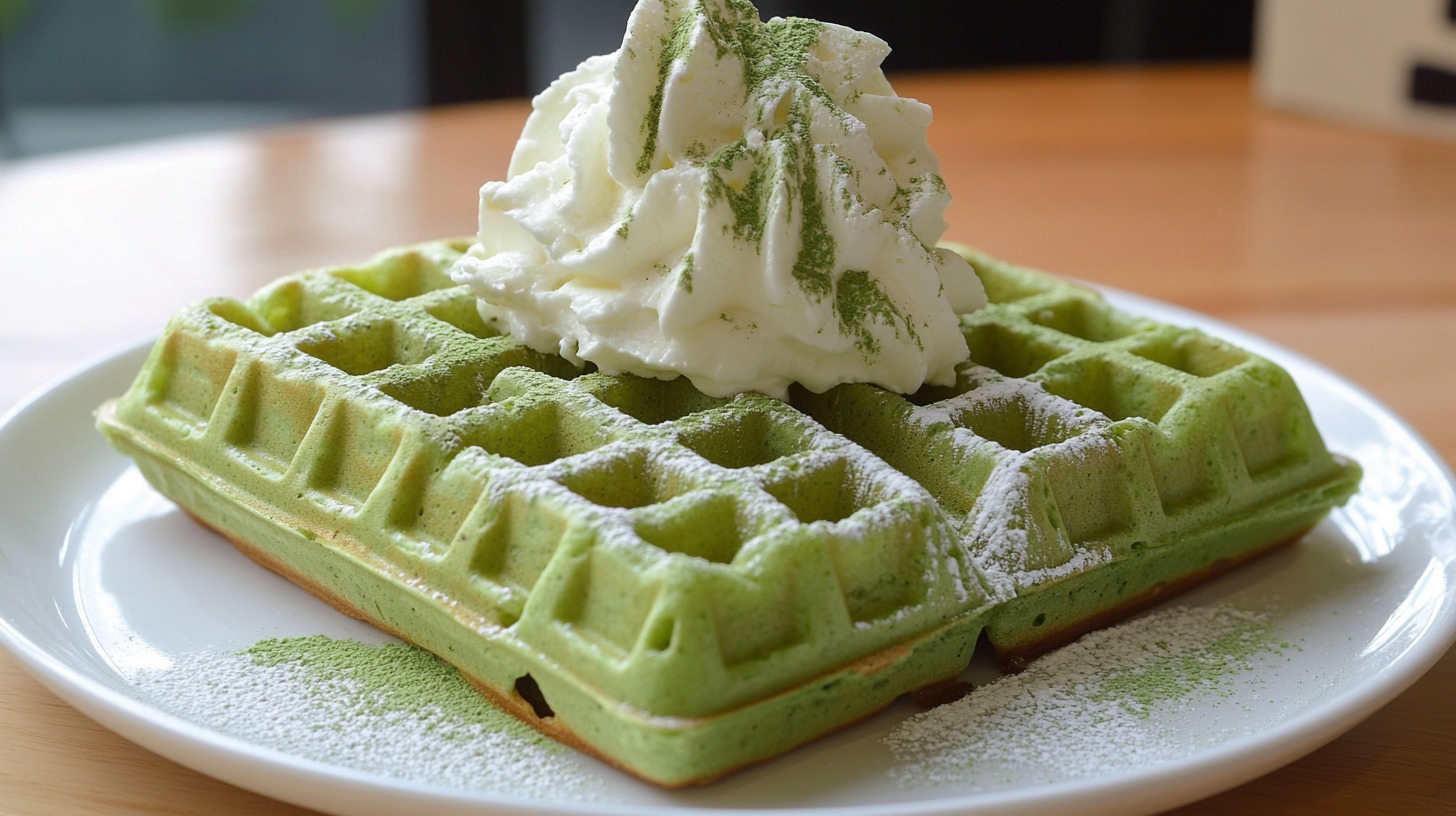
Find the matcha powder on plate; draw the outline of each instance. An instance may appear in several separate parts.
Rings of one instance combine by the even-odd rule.
[[[1185,757],[1238,733],[1255,730],[1263,686],[1258,666],[1281,657],[1290,646],[1280,640],[1264,615],[1226,607],[1173,607],[1089,635],[1032,663],[1025,671],[984,684],[960,700],[910,717],[885,737],[893,758],[890,775],[904,784],[945,784],[992,790],[1102,776]]]
[[[170,669],[146,673],[135,679],[136,688],[157,706],[190,721],[267,748],[332,765],[435,786],[530,796],[544,792],[590,799],[598,784],[575,760],[570,751],[541,736],[491,704],[455,670],[424,650],[405,644],[372,645],[320,636],[263,640],[242,652],[203,652],[178,659]]]

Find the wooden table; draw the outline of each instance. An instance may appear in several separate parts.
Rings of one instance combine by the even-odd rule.
[[[1321,361],[1373,393],[1412,423],[1448,461],[1456,461],[1456,368],[1456,146],[1307,120],[1260,108],[1243,66],[1067,71],[901,76],[897,89],[933,104],[938,114],[931,135],[954,195],[949,236],[1019,262],[1115,286],[1213,314]],[[361,259],[390,245],[473,231],[477,186],[501,175],[527,108],[514,102],[161,143],[0,165],[0,361],[0,411],[92,356],[156,331],[175,308],[209,294],[245,295],[279,274],[310,266]],[[183,769],[101,729],[42,689],[7,655],[0,659],[0,813],[286,813],[291,809]],[[1456,657],[1454,652],[1400,698],[1345,736],[1286,769],[1184,810],[1179,814],[1456,813]]]

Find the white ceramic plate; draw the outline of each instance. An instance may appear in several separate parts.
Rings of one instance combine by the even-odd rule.
[[[1417,680],[1456,639],[1456,497],[1450,471],[1404,423],[1354,387],[1304,359],[1208,318],[1126,294],[1108,293],[1115,305],[1165,321],[1203,327],[1285,364],[1300,383],[1331,448],[1358,459],[1367,471],[1361,492],[1300,544],[1181,599],[1181,603],[1260,609],[1293,648],[1259,668],[1258,698],[1214,702],[1216,716],[1171,716],[1154,724],[1193,747],[1175,757],[1075,779],[1043,778],[931,783],[891,778],[895,760],[880,739],[909,714],[902,708],[704,790],[659,792],[581,758],[582,773],[600,779],[600,800],[578,801],[531,789],[466,790],[395,780],[278,752],[166,714],[140,693],[133,681],[141,673],[203,650],[242,649],[263,638],[320,634],[376,641],[381,637],[246,561],[159,497],[92,431],[92,408],[125,389],[146,351],[130,348],[62,380],[12,412],[0,428],[0,641],[47,686],[95,720],[151,750],[220,779],[289,802],[339,814],[456,813],[688,814],[736,809],[806,814],[1135,814],[1161,811],[1230,788],[1303,756],[1353,726]]]

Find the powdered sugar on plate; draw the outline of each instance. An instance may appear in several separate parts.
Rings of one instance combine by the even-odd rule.
[[[1108,775],[1190,756],[1212,744],[1259,730],[1264,674],[1258,669],[1298,648],[1284,641],[1265,615],[1226,606],[1178,607],[1160,610],[1085,637],[1034,662],[1023,672],[990,681],[960,700],[909,717],[886,734],[890,778],[906,786],[948,785],[962,791],[991,791]],[[422,649],[403,644],[373,645],[313,636],[265,640],[244,651],[209,651],[178,658],[169,669],[144,672],[134,679],[135,688],[153,705],[195,723],[280,752],[341,767],[446,788],[495,792],[530,798],[607,800],[603,779],[582,765],[573,752],[540,736],[488,702],[455,671]]]
[[[981,686],[960,700],[911,717],[884,738],[894,758],[890,775],[903,784],[947,784],[978,790],[992,790],[1102,776],[1190,756],[1213,741],[1227,740],[1239,730],[1255,733],[1261,724],[1256,709],[1263,683],[1258,667],[1268,661],[1285,661],[1284,652],[1296,648],[1282,640],[1264,615],[1219,606],[1168,608],[1088,636],[1032,663],[1027,669]]]
[[[180,658],[169,669],[145,672],[134,680],[135,688],[155,706],[197,724],[287,754],[368,773],[452,789],[489,791],[521,796],[578,799],[597,799],[602,784],[582,767],[573,752],[541,736],[490,704],[457,672],[422,649],[403,644],[374,645],[316,636],[265,640],[242,652],[207,651]]]

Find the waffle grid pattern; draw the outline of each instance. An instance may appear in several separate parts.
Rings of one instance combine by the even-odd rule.
[[[1359,469],[1328,454],[1294,383],[1278,366],[1211,336],[1120,313],[1090,290],[968,252],[993,304],[961,321],[972,354],[953,384],[903,396],[862,384],[794,394],[790,404],[753,394],[715,400],[688,384],[585,371],[518,345],[481,321],[473,296],[444,273],[467,245],[443,242],[392,251],[358,267],[318,270],[282,279],[244,302],[214,298],[177,314],[129,392],[101,411],[100,428],[170,496],[235,537],[290,553],[283,569],[358,613],[443,655],[520,713],[524,702],[562,726],[558,733],[641,775],[670,785],[709,779],[866,715],[900,694],[959,672],[983,627],[998,653],[1012,654],[1103,619],[1126,602],[1296,536],[1356,489]]]
[[[842,386],[823,395],[798,394],[795,405],[882,457],[929,489],[956,523],[966,545],[1001,597],[1023,600],[1059,588],[1062,581],[1151,549],[1184,545],[1192,539],[1231,527],[1240,517],[1287,517],[1292,535],[1354,491],[1359,469],[1330,455],[1292,378],[1276,364],[1204,333],[1129,315],[1112,307],[1091,290],[967,251],[987,290],[991,305],[961,319],[971,352],[953,387],[928,388],[908,397],[861,385]],[[998,648],[1011,648],[1036,636],[1031,630],[1008,632],[992,626],[991,637]]]
[[[245,303],[215,298],[177,316],[147,370],[148,385],[118,411],[124,423],[168,445],[170,455],[207,462],[216,476],[320,540],[357,542],[381,568],[409,579],[499,637],[515,640],[614,700],[655,715],[698,717],[744,704],[972,613],[989,599],[933,498],[916,483],[778,401],[753,394],[726,401],[701,396],[687,384],[584,372],[495,335],[479,320],[471,295],[441,273],[460,248],[434,247],[394,254],[360,268],[314,272],[278,282]]]

